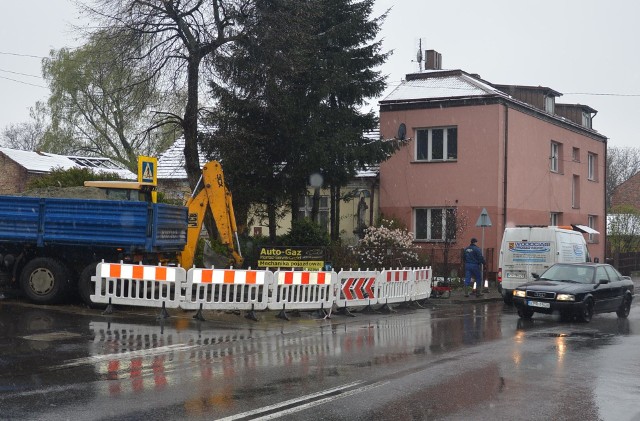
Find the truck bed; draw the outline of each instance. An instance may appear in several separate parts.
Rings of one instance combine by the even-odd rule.
[[[186,243],[187,219],[187,207],[141,202],[62,198],[44,198],[20,196],[0,196],[0,242],[33,243],[39,247],[59,245],[75,245],[121,247],[149,252],[166,251],[181,251]]]

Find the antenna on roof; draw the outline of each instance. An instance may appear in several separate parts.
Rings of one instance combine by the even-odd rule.
[[[422,69],[423,55],[422,51],[421,38],[419,39],[419,43],[418,50],[416,56],[416,60],[414,61],[417,61],[419,66],[419,70],[421,73]]]

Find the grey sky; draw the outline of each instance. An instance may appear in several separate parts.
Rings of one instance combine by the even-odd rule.
[[[610,139],[610,146],[640,146],[634,121],[640,114],[640,56],[635,42],[640,39],[640,3],[633,0],[539,0],[535,2],[516,0],[459,0],[455,2],[432,2],[408,0],[376,0],[376,15],[392,8],[383,27],[384,49],[395,51],[381,70],[388,76],[389,90],[398,84],[405,74],[419,71],[415,61],[419,39],[424,49],[434,49],[442,54],[444,69],[459,69],[478,74],[487,81],[495,83],[546,86],[564,94],[557,102],[586,104],[598,110],[592,126]],[[40,57],[46,57],[50,49],[78,45],[69,25],[78,22],[78,13],[70,0],[0,0],[5,18],[0,28],[0,130],[10,123],[18,123],[28,120],[28,108],[38,100],[46,100],[48,91],[40,75]]]

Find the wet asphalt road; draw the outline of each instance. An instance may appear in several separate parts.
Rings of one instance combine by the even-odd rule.
[[[205,313],[207,322],[193,321],[192,313],[174,312],[169,320],[157,321],[155,310],[129,309],[110,316],[78,306],[41,307],[6,299],[0,301],[0,419],[85,420],[192,419],[381,420],[463,419],[486,420],[629,420],[640,419],[640,352],[640,305],[634,301],[629,319],[620,321],[614,314],[596,315],[590,323],[562,323],[547,315],[522,324],[513,309],[498,302],[467,304],[436,303],[421,309],[401,309],[391,314],[358,314],[354,317],[334,315],[329,319],[315,319],[307,314],[284,322],[271,313],[261,314],[258,323],[230,313]]]

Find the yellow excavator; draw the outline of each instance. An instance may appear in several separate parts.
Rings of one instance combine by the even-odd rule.
[[[180,265],[187,269],[193,266],[195,253],[206,213],[209,208],[216,224],[219,240],[227,249],[226,263],[218,257],[217,262],[210,261],[215,258],[210,251],[205,250],[205,266],[209,266],[215,262],[218,267],[222,262],[224,266],[242,267],[244,259],[241,254],[234,211],[232,203],[232,196],[225,183],[221,165],[216,161],[209,161],[202,169],[202,173],[195,189],[185,205],[188,209],[187,243],[179,258]]]
[[[188,224],[186,245],[178,257],[178,263],[187,270],[193,266],[197,246],[202,230],[207,210],[210,210],[216,225],[219,240],[227,249],[227,255],[218,255],[206,244],[203,258],[205,267],[217,266],[241,268],[244,260],[241,254],[236,222],[232,201],[232,196],[224,181],[224,175],[220,164],[216,161],[210,161],[203,166],[201,175],[196,187],[185,205],[188,209]],[[155,196],[150,193],[156,190],[156,186],[148,183],[125,181],[85,181],[84,186],[89,187],[95,187],[105,191],[108,199],[115,200],[140,201],[155,202]]]

